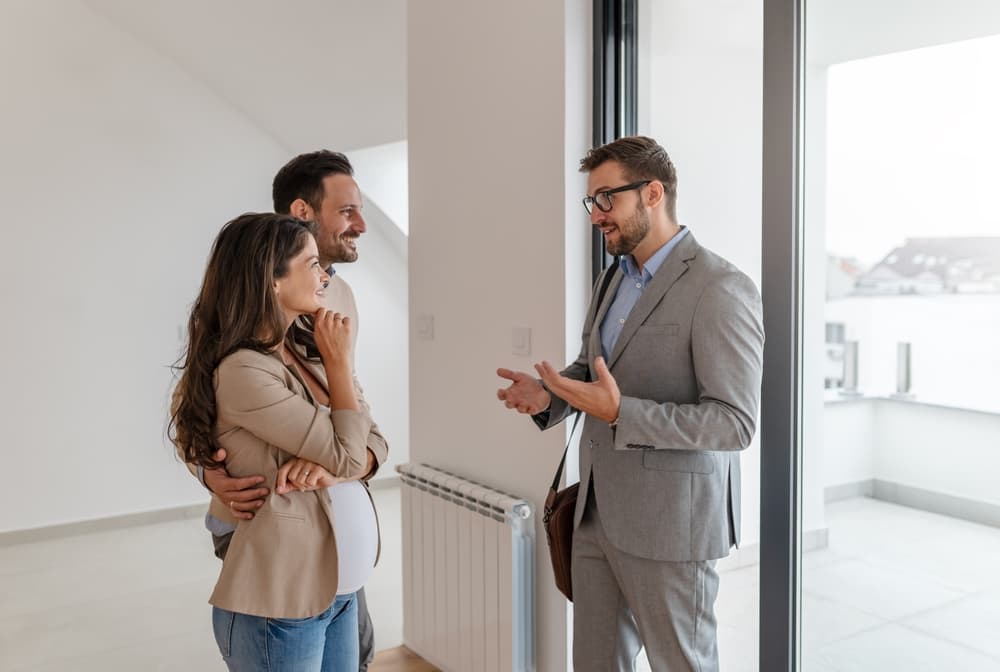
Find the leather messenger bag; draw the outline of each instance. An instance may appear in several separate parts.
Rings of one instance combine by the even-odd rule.
[[[569,601],[573,600],[572,589],[571,553],[575,511],[579,488],[579,482],[561,490],[557,490],[563,471],[568,450],[581,414],[578,410],[567,445],[545,501],[543,519],[556,586]],[[617,257],[604,276],[598,296],[597,307],[599,309],[612,278],[617,270],[618,262]]]
[[[579,487],[579,482],[561,490],[557,489],[564,468],[568,444],[556,473],[545,502],[543,517],[555,582],[558,589],[565,595],[568,600],[572,602],[571,553],[575,511]],[[579,411],[571,431],[570,442],[580,416]]]

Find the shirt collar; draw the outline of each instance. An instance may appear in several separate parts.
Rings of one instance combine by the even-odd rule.
[[[679,243],[688,232],[687,227],[682,226],[679,232],[672,238],[661,246],[649,259],[643,267],[642,276],[648,278],[652,278],[666,259],[669,254]],[[626,255],[621,258],[621,263],[625,274],[631,277],[636,278],[640,277],[637,265],[632,255]]]

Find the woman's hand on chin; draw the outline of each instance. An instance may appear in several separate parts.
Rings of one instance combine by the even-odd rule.
[[[335,313],[324,308],[317,311],[314,315],[314,338],[324,364],[329,365],[350,365],[351,331],[352,327],[350,318],[339,313]]]

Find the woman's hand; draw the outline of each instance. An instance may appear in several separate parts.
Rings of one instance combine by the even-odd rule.
[[[301,458],[293,458],[282,465],[278,471],[275,491],[279,494],[286,494],[294,490],[306,492],[329,487],[345,480],[334,476],[322,466]]]
[[[349,366],[351,345],[351,327],[350,318],[323,308],[314,313],[314,338],[321,357],[325,365]]]
[[[346,410],[361,411],[354,387],[351,354],[352,339],[350,318],[326,309],[321,309],[314,314],[314,337],[321,356],[326,374],[330,405],[331,410]]]
[[[367,469],[364,475],[359,475],[353,478],[337,477],[320,465],[301,458],[292,458],[280,467],[277,475],[275,491],[279,494],[286,494],[294,489],[305,492],[315,490],[354,480],[364,480],[373,470],[378,463],[372,450],[367,450]]]

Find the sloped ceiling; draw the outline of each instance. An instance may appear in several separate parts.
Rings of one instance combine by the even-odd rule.
[[[164,55],[214,91],[292,153],[323,147],[343,151],[404,140],[406,136],[406,0],[171,0],[167,2],[137,2],[133,0],[83,0],[85,4],[119,28]]]

